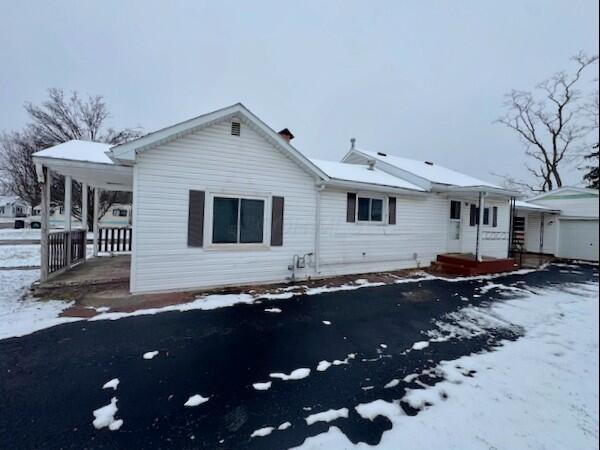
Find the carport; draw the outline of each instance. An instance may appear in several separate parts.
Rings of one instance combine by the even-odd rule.
[[[99,253],[99,214],[100,194],[101,190],[120,191],[133,191],[133,167],[115,164],[106,153],[112,145],[106,144],[73,140],[33,154],[38,181],[42,185],[41,206],[41,270],[40,281],[43,282],[68,270],[86,260],[86,243],[88,200],[88,189],[93,191],[93,229],[94,257]],[[61,230],[49,230],[49,219],[52,179],[54,175],[64,176],[64,215],[65,221]],[[72,197],[73,181],[81,184],[81,228],[76,229],[72,227]],[[117,232],[117,245],[127,240],[127,247],[131,247],[131,231],[121,237],[121,232]],[[112,236],[113,250],[115,237],[114,230]]]

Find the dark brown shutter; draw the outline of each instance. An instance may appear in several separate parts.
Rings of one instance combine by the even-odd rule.
[[[389,219],[388,223],[392,225],[396,224],[396,197],[389,197],[389,202],[388,200],[389,205],[388,212]]]
[[[347,222],[355,222],[356,218],[356,194],[354,193],[348,193],[347,196]]]
[[[203,231],[204,219],[205,197],[205,191],[189,191],[189,203],[188,226],[188,246],[195,247],[203,247]]]
[[[478,220],[478,213],[477,209],[479,209],[473,204],[471,204],[470,207],[470,226],[474,226],[477,224]]]
[[[283,246],[283,235],[284,213],[284,197],[275,197],[275,195],[272,199],[272,210],[271,233],[271,246]]]
[[[492,219],[492,225],[493,227],[497,227],[498,225],[498,207],[494,206],[492,209],[493,216]]]

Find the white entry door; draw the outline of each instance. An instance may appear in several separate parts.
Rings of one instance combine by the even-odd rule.
[[[449,219],[448,234],[448,252],[453,253],[461,253],[461,243],[462,229],[461,216],[462,218],[461,209],[461,202],[459,201],[451,200],[450,203]]]

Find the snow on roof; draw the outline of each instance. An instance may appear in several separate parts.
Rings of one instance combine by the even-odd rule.
[[[0,206],[4,206],[10,204],[12,204],[17,202],[22,203],[26,203],[17,196],[13,195],[0,195]]]
[[[352,164],[339,162],[316,159],[310,158],[311,162],[317,166],[330,177],[339,180],[372,184],[419,191],[424,191],[424,189],[409,182],[392,175],[386,173],[376,168],[372,170],[365,165]]]
[[[516,208],[533,210],[546,211],[556,211],[558,210],[531,203],[524,201],[516,200],[515,203]]]
[[[86,141],[78,140],[72,140],[32,154],[36,157],[56,158],[69,160],[109,164],[114,163],[106,153],[113,146],[109,144]]]
[[[387,163],[397,168],[411,173],[417,176],[425,179],[433,183],[458,186],[461,187],[484,186],[492,187],[501,189],[501,187],[493,184],[455,171],[432,163],[405,158],[392,155],[369,151],[361,150],[356,150],[361,153]]]

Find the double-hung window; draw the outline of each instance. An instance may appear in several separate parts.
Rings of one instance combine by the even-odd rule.
[[[361,197],[359,195],[358,199],[357,218],[358,222],[383,222],[383,199],[379,198]]]
[[[214,196],[213,203],[212,244],[262,244],[264,241],[264,221],[265,201],[260,199]]]

